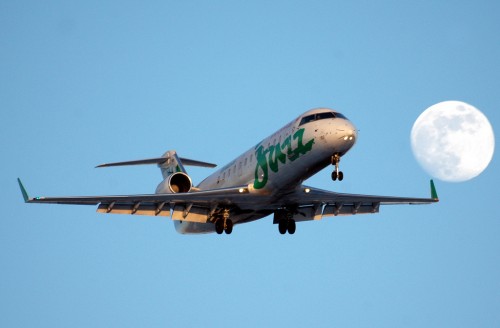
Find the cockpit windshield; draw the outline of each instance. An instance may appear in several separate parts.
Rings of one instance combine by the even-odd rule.
[[[301,119],[299,126],[307,123],[324,119],[336,118],[340,118],[347,119],[345,116],[340,113],[336,112],[324,112],[322,113],[318,113],[305,116]]]

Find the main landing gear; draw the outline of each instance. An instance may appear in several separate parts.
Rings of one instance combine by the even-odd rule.
[[[293,219],[294,211],[289,209],[282,209],[275,212],[275,223],[278,223],[278,227],[280,234],[286,234],[287,232],[290,234],[294,234],[296,230],[296,224],[294,220]]]
[[[284,234],[288,231],[289,234],[294,234],[296,230],[296,224],[294,220],[292,219],[283,219],[279,221],[278,226],[280,234]]]
[[[337,153],[333,155],[332,155],[331,159],[332,165],[336,166],[335,167],[335,170],[333,171],[331,176],[333,181],[336,181],[337,179],[340,181],[344,180],[343,179],[343,172],[339,170],[340,155]]]
[[[233,224],[232,220],[229,219],[229,209],[225,209],[223,212],[222,216],[218,216],[220,217],[215,221],[215,230],[217,234],[221,234],[224,232],[227,234],[231,234],[233,229]]]

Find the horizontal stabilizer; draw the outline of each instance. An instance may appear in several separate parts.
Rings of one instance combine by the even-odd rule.
[[[190,166],[206,167],[210,168],[214,168],[218,165],[214,164],[205,162],[194,160],[184,158],[180,158],[181,161],[183,165]]]
[[[96,166],[96,168],[108,167],[119,166],[144,165],[151,164],[163,164],[169,159],[165,157],[160,157],[158,158],[154,158],[138,160],[121,162],[107,163]],[[206,167],[213,168],[217,166],[215,164],[183,158],[179,158],[183,165],[192,166]]]

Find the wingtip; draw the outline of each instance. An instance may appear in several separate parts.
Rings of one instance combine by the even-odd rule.
[[[431,198],[435,200],[435,201],[439,201],[439,199],[435,186],[434,182],[431,178],[430,182],[431,194]]]
[[[20,179],[21,178],[17,178],[18,183],[22,193],[24,201],[26,204],[29,200],[29,197],[27,192]]]

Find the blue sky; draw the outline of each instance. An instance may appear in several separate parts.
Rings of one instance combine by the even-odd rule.
[[[442,202],[433,206],[384,206],[379,214],[326,219],[316,223],[298,223],[295,236],[281,236],[270,218],[235,228],[232,235],[181,236],[176,233],[169,219],[152,217],[110,216],[95,213],[95,208],[86,206],[24,205],[15,178],[21,177],[31,195],[80,195],[152,193],[162,177],[155,166],[93,169],[99,163],[153,157],[175,148],[181,156],[224,164],[308,109],[323,106],[335,108],[350,118],[360,131],[358,143],[342,160],[345,181],[332,183],[328,168],[307,181],[310,185],[336,191],[387,195],[428,196],[428,177],[411,154],[409,134],[414,121],[427,107],[444,100],[461,100],[474,105],[488,117],[494,129],[499,127],[500,32],[499,4],[493,1],[294,1],[185,1],[117,2],[0,1],[0,138],[2,153],[0,243],[0,326],[5,327],[138,327],[194,327],[272,326],[281,327],[496,327],[500,321],[500,225],[498,205],[499,164],[497,155],[480,177],[464,183],[435,182]],[[194,167],[188,172],[196,183],[213,171]]]

